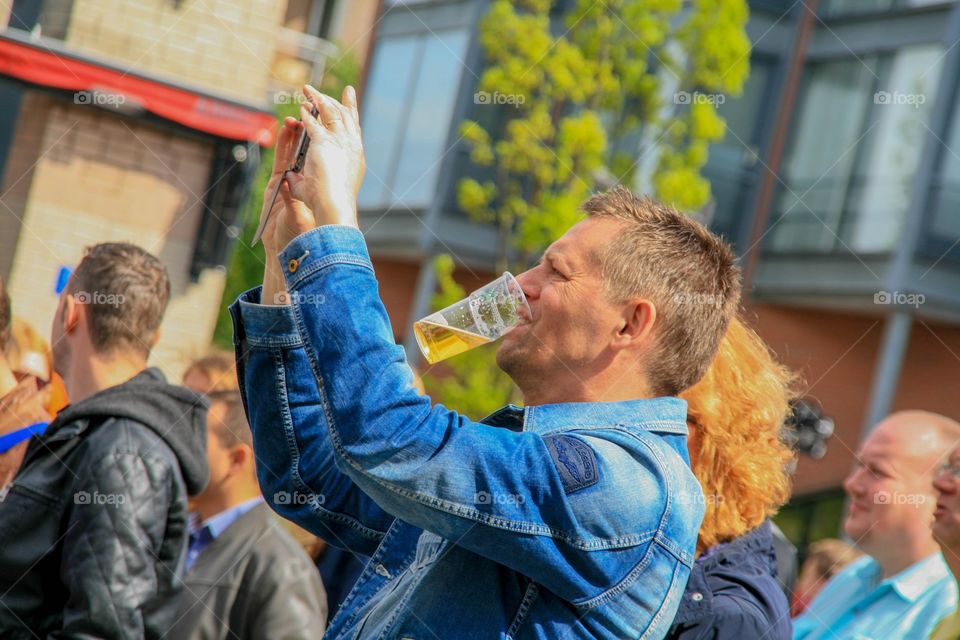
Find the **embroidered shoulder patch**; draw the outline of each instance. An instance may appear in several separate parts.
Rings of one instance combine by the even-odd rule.
[[[599,473],[596,460],[596,455],[591,447],[576,437],[564,435],[551,435],[543,438],[552,459],[559,472],[566,495],[597,483],[599,479]]]

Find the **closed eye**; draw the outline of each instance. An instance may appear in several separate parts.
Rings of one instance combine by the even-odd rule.
[[[567,275],[556,267],[556,263],[552,260],[545,256],[541,258],[540,264],[546,265],[548,272],[552,275],[556,275],[565,280],[569,279]]]

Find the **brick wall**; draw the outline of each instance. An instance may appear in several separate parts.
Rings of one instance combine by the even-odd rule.
[[[250,101],[263,101],[269,93],[270,68],[275,46],[276,31],[281,25],[286,2],[279,0],[74,0],[66,41],[68,45],[84,52],[101,56],[122,67],[160,74],[219,93]]]
[[[865,420],[873,374],[879,354],[885,322],[884,318],[818,310],[755,305],[745,315],[786,365],[800,373],[809,395],[821,402],[826,414],[836,420],[836,435],[827,441],[828,453],[821,461],[801,456],[794,480],[794,494],[800,495],[839,487],[852,468]],[[960,421],[960,411],[950,393],[943,392],[954,380],[960,367],[960,330],[926,320],[914,323],[900,381],[893,403],[893,411],[920,409],[936,412]]]
[[[19,234],[0,234],[0,248],[5,256],[15,244],[11,266],[1,273],[7,279],[16,314],[25,318],[47,336],[57,301],[53,288],[60,265],[76,266],[86,245],[119,239],[136,243],[160,257],[169,269],[173,294],[162,328],[162,337],[150,360],[169,375],[178,377],[187,360],[206,350],[211,339],[224,286],[224,273],[208,269],[196,284],[190,281],[188,272],[204,194],[208,187],[212,150],[211,142],[89,107],[75,105],[62,98],[39,92],[25,92],[22,113],[3,181],[3,192],[15,185],[4,201],[16,215],[2,208],[4,225],[12,227],[8,218],[20,217]]]

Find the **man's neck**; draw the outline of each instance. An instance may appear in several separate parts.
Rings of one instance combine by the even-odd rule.
[[[595,361],[574,369],[555,357],[554,365],[559,376],[531,375],[526,386],[531,388],[521,387],[526,405],[537,405],[582,402],[618,402],[651,398],[655,397],[645,372],[637,362],[636,357],[620,352],[619,356]]]
[[[75,361],[71,370],[65,378],[69,398],[73,405],[105,389],[119,385],[130,380],[146,368],[146,362],[142,357],[126,356],[119,356],[109,357],[95,356],[88,359],[79,359]]]
[[[6,395],[15,388],[17,384],[17,380],[7,360],[3,354],[0,354],[0,398]]]
[[[248,501],[261,496],[259,488],[247,485],[240,487],[224,487],[224,491],[215,496],[203,496],[208,499],[197,499],[196,506],[202,522],[204,522],[217,515]]]
[[[576,381],[570,384],[539,384],[533,389],[523,389],[524,404],[530,406],[553,404],[581,402],[618,402],[650,398],[654,398],[645,385],[631,384],[624,384],[624,380],[609,381],[596,378],[588,381]]]
[[[897,575],[917,563],[938,552],[939,548],[932,539],[913,544],[907,543],[900,546],[895,555],[877,555],[871,554],[880,566],[882,571],[881,576],[881,582]]]

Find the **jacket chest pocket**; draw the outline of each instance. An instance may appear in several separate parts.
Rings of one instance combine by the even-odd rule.
[[[413,565],[414,570],[418,570],[432,564],[440,554],[445,543],[445,539],[437,535],[430,532],[424,531],[419,538],[417,543],[415,559]]]

